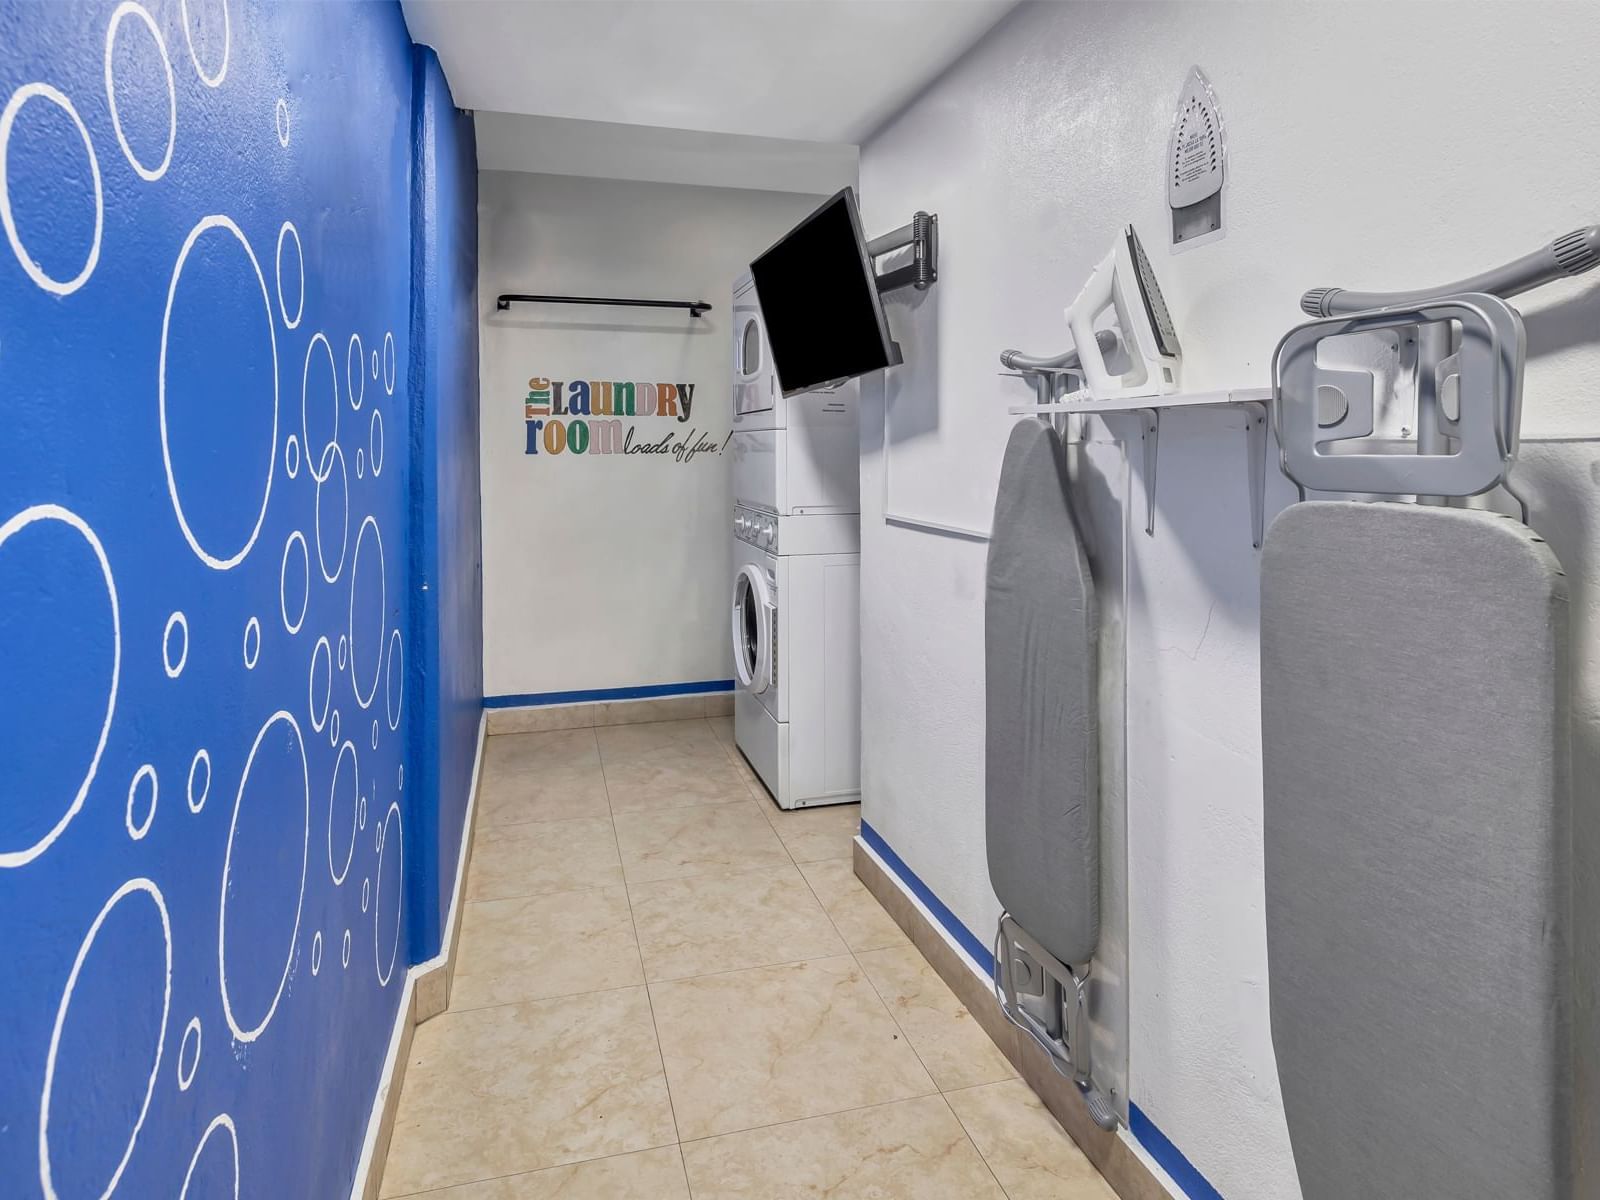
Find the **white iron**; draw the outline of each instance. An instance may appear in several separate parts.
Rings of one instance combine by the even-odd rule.
[[[1164,395],[1179,391],[1182,354],[1171,319],[1152,268],[1132,225],[1127,225],[1066,313],[1067,323],[1080,358],[1085,392],[1090,399],[1107,400]],[[1113,309],[1119,337],[1129,368],[1119,375],[1112,374],[1096,335],[1095,323],[1108,309]]]

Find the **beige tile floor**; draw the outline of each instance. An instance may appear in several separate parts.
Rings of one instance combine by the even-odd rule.
[[[439,1200],[1114,1200],[1113,1193],[851,870],[851,843],[860,820],[857,806],[780,812],[733,747],[731,721],[721,718],[490,737],[450,1009],[415,1032],[381,1196]]]

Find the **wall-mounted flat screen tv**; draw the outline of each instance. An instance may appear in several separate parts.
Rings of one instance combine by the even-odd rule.
[[[891,338],[876,285],[876,276],[863,234],[853,189],[847,187],[834,195],[750,265],[779,383],[785,396],[840,382],[902,361]]]

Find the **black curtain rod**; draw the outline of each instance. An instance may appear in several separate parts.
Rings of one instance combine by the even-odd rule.
[[[512,303],[530,302],[606,306],[688,309],[691,317],[698,318],[713,308],[710,304],[699,301],[665,300],[626,298],[606,298],[552,295],[516,294],[503,294],[497,297],[497,310],[507,310]]]

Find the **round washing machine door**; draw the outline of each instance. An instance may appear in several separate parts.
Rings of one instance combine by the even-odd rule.
[[[733,591],[731,632],[736,670],[741,686],[758,695],[764,693],[771,685],[772,649],[771,645],[772,605],[769,587],[761,566],[747,563],[736,575]]]

